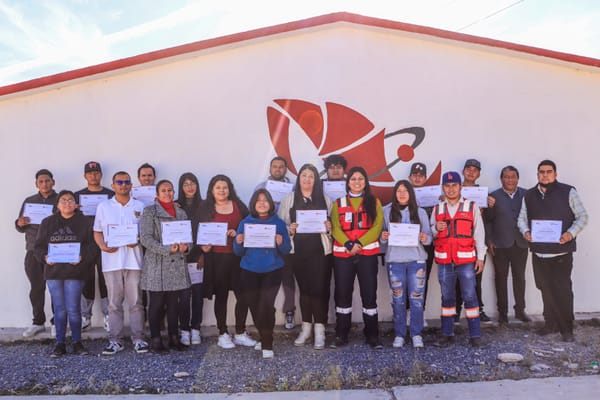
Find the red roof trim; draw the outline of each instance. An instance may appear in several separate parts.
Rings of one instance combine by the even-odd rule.
[[[0,96],[11,94],[108,72],[211,48],[287,32],[339,22],[346,22],[437,37],[445,39],[505,49],[582,65],[600,68],[600,59],[581,56],[513,43],[422,26],[343,12],[339,12],[253,30],[195,42],[100,64],[60,73],[0,87]]]

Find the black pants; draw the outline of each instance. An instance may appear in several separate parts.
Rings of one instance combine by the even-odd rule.
[[[478,301],[480,312],[483,312],[484,304],[482,298],[482,280],[483,272],[475,275],[475,288],[476,294]],[[463,303],[462,293],[459,282],[457,279],[456,288],[456,315],[460,315]],[[485,265],[485,258],[484,263]]]
[[[235,314],[235,327],[237,335],[246,331],[246,321],[249,307],[240,290],[240,275],[241,271],[240,264],[240,258],[234,254],[214,253],[211,256],[214,263],[214,276],[213,289],[215,294],[214,309],[218,329],[220,335],[227,332],[227,326],[226,322],[227,316],[227,306],[229,291],[233,290],[236,297]]]
[[[557,327],[561,333],[572,333],[574,316],[573,311],[573,297],[571,275],[573,264],[573,259],[572,252],[564,255],[550,258],[541,258],[533,254],[532,259],[533,269],[536,286],[541,292],[543,303],[543,313],[546,324],[553,327]]]
[[[293,269],[300,291],[300,307],[303,322],[327,324],[328,316],[328,307],[331,275],[331,271],[328,258],[322,254],[303,254],[293,254],[290,258]]]
[[[88,276],[84,281],[84,285],[82,291],[82,295],[87,299],[93,301],[95,298],[95,290],[96,286],[95,277],[97,272],[98,278],[98,285],[100,293],[100,298],[107,298],[107,290],[105,281],[104,276],[102,272],[102,261],[101,254],[102,253],[98,252],[92,263],[94,263],[96,272],[92,270]]]
[[[249,306],[257,329],[259,333],[262,349],[269,350],[273,350],[273,331],[275,323],[275,310],[274,303],[281,284],[282,274],[282,268],[270,272],[262,273],[257,273],[242,269],[240,274],[241,290],[246,302]]]
[[[497,307],[498,311],[501,316],[506,316],[508,311],[508,294],[507,281],[509,270],[511,270],[514,297],[515,301],[514,310],[518,313],[522,313],[525,308],[525,272],[528,252],[528,248],[522,248],[513,243],[513,246],[508,248],[495,248],[495,254],[493,258],[495,271],[495,286],[497,298]]]
[[[152,338],[156,338],[160,337],[160,325],[161,321],[164,316],[165,305],[166,307],[166,311],[169,335],[178,335],[178,320],[179,316],[178,309],[178,301],[181,291],[162,291],[158,292],[152,291],[148,291],[149,295],[149,307],[148,312],[150,332]]]
[[[347,337],[351,327],[351,317],[353,290],[355,278],[358,277],[359,286],[363,309],[364,333],[367,338],[377,337],[379,333],[376,294],[377,296],[377,282],[378,264],[377,255],[366,256],[360,255],[348,258],[335,257],[334,273],[335,281],[335,290],[334,294],[336,306],[336,335],[340,337]]]
[[[33,318],[32,323],[36,325],[42,325],[46,322],[46,318],[44,309],[45,305],[45,296],[46,284],[43,271],[44,265],[36,260],[32,250],[27,250],[24,261],[25,271],[27,277],[30,283],[30,287],[29,296],[32,308]]]
[[[199,330],[202,322],[203,316],[202,314],[204,301],[203,296],[203,283],[195,283],[197,284],[192,284],[190,288],[182,290],[180,293],[179,302],[179,324],[181,330],[189,331],[191,329]]]

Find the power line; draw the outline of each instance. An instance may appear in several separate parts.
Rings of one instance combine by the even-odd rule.
[[[503,8],[483,17],[456,30],[458,32],[459,32],[476,24],[482,21],[492,17],[506,10],[511,8],[516,5],[525,1],[526,0],[519,0]]]

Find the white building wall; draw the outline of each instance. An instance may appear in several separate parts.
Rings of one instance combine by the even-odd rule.
[[[265,109],[276,99],[299,99],[322,105],[328,100],[355,109],[387,132],[418,125],[426,129],[425,141],[415,150],[415,160],[399,163],[390,170],[395,179],[406,178],[411,161],[425,161],[431,173],[440,160],[443,170],[461,170],[465,159],[475,157],[483,163],[480,184],[494,189],[499,187],[499,171],[504,165],[513,164],[521,171],[521,186],[532,187],[538,162],[548,157],[557,163],[559,180],[577,187],[590,214],[590,223],[579,239],[573,275],[576,311],[600,311],[595,291],[600,274],[592,258],[593,238],[599,234],[592,206],[600,201],[600,191],[590,182],[596,171],[595,160],[600,121],[600,70],[587,69],[536,57],[421,37],[412,37],[400,32],[340,24],[213,49],[175,60],[145,66],[0,98],[0,169],[4,172],[5,204],[0,211],[0,230],[5,258],[0,283],[0,326],[22,326],[30,323],[31,313],[28,297],[28,283],[23,270],[24,238],[13,227],[22,199],[35,192],[34,175],[39,168],[49,168],[55,175],[57,190],[84,188],[83,164],[91,159],[103,163],[105,187],[114,172],[123,169],[134,175],[138,166],[145,161],[157,166],[159,179],[167,178],[176,183],[180,174],[190,170],[199,176],[203,198],[209,178],[220,172],[231,176],[242,199],[248,200],[255,185],[267,176],[269,160],[275,155],[268,133]],[[295,147],[293,162],[297,165],[318,159],[296,126],[290,135]],[[487,263],[483,285],[486,312],[496,313],[492,264]],[[391,320],[390,298],[385,275],[380,269],[379,303],[381,319]],[[541,300],[528,265],[527,311],[541,314]],[[428,317],[439,315],[440,296],[434,267],[427,310]],[[400,142],[386,141],[386,154],[390,163]],[[211,302],[206,302],[204,324],[215,324]],[[360,301],[356,294],[354,320],[360,320]]]

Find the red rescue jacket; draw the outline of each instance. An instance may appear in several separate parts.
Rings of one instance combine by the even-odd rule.
[[[459,204],[454,217],[451,217],[447,209],[447,205],[444,201],[435,206],[434,210],[436,221],[443,221],[447,223],[447,230],[439,232],[434,242],[434,254],[436,263],[441,264],[446,264],[453,263],[457,265],[475,262],[477,258],[476,256],[475,241],[473,237],[474,231],[474,224],[473,201],[465,200]]]

